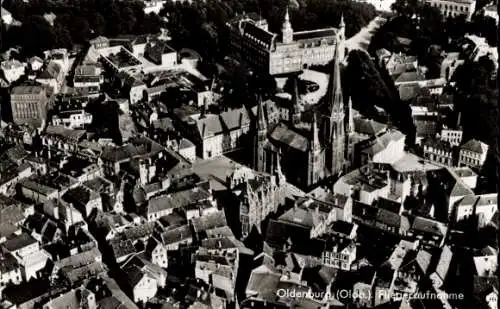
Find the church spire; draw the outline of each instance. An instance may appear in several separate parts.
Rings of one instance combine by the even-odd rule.
[[[290,24],[289,11],[289,7],[287,4],[286,11],[284,19],[284,25],[286,24]]]
[[[337,174],[343,170],[345,161],[345,119],[344,103],[341,85],[340,62],[340,45],[338,41],[335,50],[334,64],[327,91],[326,102],[328,109],[327,120],[325,128],[325,134],[327,149],[326,157],[327,159],[327,167],[332,175]]]
[[[259,93],[258,97],[258,101],[257,118],[257,130],[260,131],[266,131],[267,129],[267,122],[265,117],[263,104],[261,95]]]
[[[319,131],[317,123],[316,113],[313,113],[312,126],[312,134],[311,149],[315,150],[319,150],[320,148],[319,135]]]
[[[256,126],[256,131],[253,136],[254,140],[253,167],[256,170],[260,172],[265,172],[267,167],[266,166],[266,162],[267,160],[265,152],[265,146],[267,139],[267,122],[264,113],[264,109],[261,96],[259,93],[257,99],[258,100]]]
[[[354,122],[353,117],[352,100],[352,96],[349,97],[348,106],[348,117],[347,132],[349,133],[353,133],[354,131]]]
[[[289,10],[289,6],[287,5],[283,24],[282,25],[282,42],[285,44],[289,44],[293,42],[293,29],[290,21]]]
[[[344,113],[344,107],[341,83],[340,68],[340,47],[337,41],[335,51],[334,62],[332,75],[331,75],[327,91],[327,98],[328,100],[330,117],[334,117],[336,115],[340,113]]]
[[[289,112],[289,119],[292,124],[297,124],[300,120],[300,100],[298,88],[298,78],[299,77],[295,76],[291,78],[293,78],[292,85],[292,93],[291,104]]]

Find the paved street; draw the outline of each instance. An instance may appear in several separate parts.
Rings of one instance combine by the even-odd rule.
[[[385,18],[379,16],[374,19],[367,25],[363,28],[357,34],[350,38],[346,40],[346,47],[348,50],[346,57],[351,50],[364,50],[366,51],[369,45],[370,41],[376,30],[380,27],[386,22]]]

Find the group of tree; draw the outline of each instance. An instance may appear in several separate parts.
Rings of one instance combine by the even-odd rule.
[[[478,62],[468,61],[456,69],[453,79],[456,83],[455,105],[457,110],[461,112],[461,122],[464,133],[463,140],[466,141],[473,138],[487,143],[490,147],[486,162],[481,172],[485,180],[483,189],[488,192],[495,192],[498,181],[496,171],[499,165],[500,157],[496,147],[500,133],[499,124],[500,120],[498,110],[499,106],[498,101],[498,88],[496,82],[496,78],[492,78],[496,69],[493,61],[486,57],[481,57]]]
[[[288,7],[292,25],[296,31],[338,26],[342,13],[346,24],[346,35],[350,36],[356,33],[371,20],[376,16],[375,8],[369,4],[343,1],[304,0],[296,1],[290,4],[288,0],[244,0],[238,1],[234,0],[220,1],[213,0],[201,1],[171,1],[166,3],[160,15],[168,18],[168,28],[174,41],[184,46],[188,46],[203,52],[202,57],[215,61],[222,59],[226,54],[226,49],[228,45],[228,33],[226,23],[239,14],[253,14],[267,20],[270,30],[279,34],[287,5]]]
[[[497,29],[496,22],[493,18],[486,16],[480,11],[475,13],[470,21],[467,20],[465,15],[443,18],[439,9],[421,1],[415,0],[397,0],[392,7],[396,15],[381,27],[373,37],[368,50],[373,54],[377,49],[384,48],[394,52],[401,51],[401,46],[396,38],[401,37],[410,39],[411,43],[409,49],[409,53],[417,56],[421,64],[428,66],[429,70],[429,77],[433,78],[439,70],[438,65],[441,61],[441,53],[436,53],[432,46],[439,46],[443,49],[449,51],[458,49],[458,43],[460,38],[467,34],[475,34],[486,38],[487,42],[492,46],[496,46],[497,42]]]
[[[159,33],[162,22],[157,14],[144,14],[144,4],[139,1],[115,1],[93,0],[60,1],[42,0],[35,0],[27,2],[20,0],[4,0],[3,5],[22,25],[8,27],[3,34],[4,35],[2,49],[6,49],[15,46],[21,46],[24,55],[34,55],[48,49],[61,47],[71,48],[76,44],[83,44],[93,37],[103,35],[111,37],[123,34],[134,34]],[[47,16],[55,15],[55,20],[51,21]]]
[[[380,115],[376,108],[379,107],[384,109],[388,117],[388,121],[407,135],[407,145],[413,145],[415,137],[415,127],[412,120],[409,106],[400,100],[399,94],[387,72],[377,66],[365,51],[354,50],[349,53],[348,60],[348,64],[344,74],[344,88],[346,95],[351,97],[354,108],[359,111],[362,115],[372,119],[380,119]]]

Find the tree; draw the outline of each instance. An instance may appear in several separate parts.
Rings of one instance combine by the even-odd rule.
[[[70,33],[67,28],[59,24],[56,24],[54,28],[54,33],[56,40],[54,46],[58,48],[62,48],[71,49],[73,45],[73,41]]]
[[[214,25],[210,23],[204,23],[202,26],[201,38],[199,42],[202,48],[198,49],[201,50],[205,53],[202,55],[203,59],[216,59],[219,51],[219,43],[218,34]]]
[[[42,16],[38,15],[33,15],[26,19],[21,27],[21,32],[22,36],[20,39],[20,43],[23,48],[23,53],[28,56],[42,53],[44,51],[50,49],[54,46],[55,41],[55,36],[51,27],[48,23]]]
[[[125,6],[121,12],[120,16],[121,18],[120,22],[122,23],[122,27],[123,27],[122,31],[126,33],[133,33],[135,27],[137,23],[137,19],[132,8],[127,6]]]
[[[122,19],[120,8],[117,3],[113,3],[107,10],[107,14],[103,15],[108,17],[107,20],[106,35],[111,37],[116,36],[121,33],[122,33],[123,29],[127,29],[121,25]]]
[[[106,25],[106,21],[101,13],[97,12],[93,14],[89,22],[92,29],[97,35],[102,35],[105,33]]]
[[[493,61],[486,57],[481,57],[478,62],[467,61],[456,69],[452,79],[456,84],[455,108],[462,113],[462,121],[464,132],[464,141],[472,138],[480,140],[490,145],[490,149],[485,164],[480,172],[486,181],[478,182],[478,190],[489,192],[494,192],[495,186],[498,182],[496,171],[498,167],[499,154],[496,147],[500,132],[499,125],[498,100],[498,88],[495,81],[491,78],[495,68]]]
[[[354,107],[364,115],[369,118],[380,119],[375,107],[376,106],[382,107],[389,116],[391,122],[407,135],[408,139],[406,143],[411,145],[414,141],[415,127],[414,127],[409,106],[400,100],[397,90],[390,76],[384,68],[378,68],[366,52],[355,50],[349,53],[348,58],[348,65],[345,71],[344,83],[347,96],[350,96]],[[363,88],[363,92],[358,90]]]
[[[156,14],[155,13],[151,13],[146,16],[145,17],[144,23],[142,23],[142,30],[139,32],[146,33],[159,33],[162,25],[162,21],[160,17]]]
[[[70,30],[73,41],[80,43],[83,43],[87,41],[89,37],[90,33],[90,26],[88,20],[82,17],[78,16],[73,19],[70,24]]]

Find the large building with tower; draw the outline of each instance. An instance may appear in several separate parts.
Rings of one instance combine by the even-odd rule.
[[[294,32],[290,20],[289,13],[287,8],[280,35],[269,31],[267,22],[259,18],[253,18],[248,15],[239,16],[233,20],[227,23],[230,33],[230,42],[233,55],[239,60],[244,62],[252,68],[261,72],[266,72],[272,75],[284,74],[298,72],[312,65],[325,65],[332,61],[335,55],[336,46],[340,43],[339,56],[343,62],[345,51],[343,44],[345,37],[345,25],[342,17],[338,28],[326,28],[306,31]]]
[[[263,103],[259,99],[254,128],[253,165],[254,169],[260,172],[273,173],[279,169],[285,171],[286,181],[305,189],[311,187],[326,177],[335,176],[344,171],[348,163],[348,144],[349,133],[352,129],[352,118],[353,114],[349,104],[349,109],[346,113],[340,78],[341,44],[336,44],[334,55],[334,64],[327,91],[322,103],[312,110],[301,112],[299,108],[299,99],[297,83],[295,82],[288,117],[273,124],[269,119],[270,115],[266,114]]]

